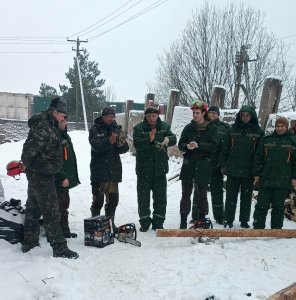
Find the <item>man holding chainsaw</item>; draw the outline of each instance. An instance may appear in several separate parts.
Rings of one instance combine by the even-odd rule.
[[[23,169],[26,173],[28,181],[28,196],[26,204],[24,230],[24,239],[22,249],[24,253],[39,245],[39,236],[40,230],[39,219],[42,214],[46,231],[47,238],[53,250],[53,257],[59,257],[76,259],[79,255],[67,247],[67,242],[63,234],[60,224],[60,216],[54,176],[60,171],[63,163],[60,135],[59,122],[63,121],[66,113],[66,103],[60,97],[56,97],[52,101],[47,111],[42,112],[31,117],[28,122],[30,130],[27,138],[24,144],[21,158],[23,165]]]

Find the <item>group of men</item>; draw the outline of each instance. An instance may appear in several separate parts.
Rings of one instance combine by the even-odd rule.
[[[192,221],[205,218],[209,212],[207,193],[210,185],[214,220],[226,228],[233,227],[238,195],[240,189],[240,209],[239,220],[242,228],[249,228],[252,195],[254,184],[260,188],[254,214],[253,228],[264,228],[268,210],[272,206],[271,228],[282,228],[284,215],[284,202],[291,185],[296,186],[296,139],[288,130],[288,121],[284,118],[277,119],[274,134],[263,137],[264,133],[259,125],[256,113],[253,107],[245,105],[241,108],[232,127],[219,120],[220,110],[215,106],[208,107],[204,102],[197,100],[191,106],[193,117],[192,121],[184,127],[177,146],[183,154],[183,162],[180,175],[182,190],[180,205],[180,229],[187,229],[188,216],[191,210],[191,196],[193,189]],[[78,254],[68,248],[66,238],[77,237],[77,234],[70,231],[68,219],[69,197],[69,189],[79,184],[76,159],[72,143],[67,131],[66,104],[62,98],[56,97],[52,101],[48,110],[32,117],[28,122],[30,129],[27,139],[23,147],[22,160],[28,181],[28,196],[25,215],[23,252],[27,252],[39,244],[39,217],[43,216],[47,239],[52,247],[54,257],[77,258]],[[160,120],[158,106],[150,106],[145,109],[143,121],[136,125],[133,132],[133,143],[136,153],[137,195],[140,232],[146,232],[152,224],[152,230],[162,229],[166,214],[167,198],[168,148],[177,144],[176,135],[172,133],[169,124]],[[121,126],[116,123],[114,108],[106,107],[95,121],[89,132],[89,142],[91,146],[91,161],[90,165],[92,193],[91,216],[100,215],[104,205],[104,214],[111,218],[116,233],[115,214],[119,201],[118,183],[122,181],[122,167],[120,155],[129,151],[129,146]],[[227,175],[225,208],[223,197],[223,175]],[[152,190],[153,212],[150,211],[150,194]]]

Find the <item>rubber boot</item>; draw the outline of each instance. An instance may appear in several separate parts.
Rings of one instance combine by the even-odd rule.
[[[187,215],[183,214],[181,214],[181,218],[180,229],[187,229]]]

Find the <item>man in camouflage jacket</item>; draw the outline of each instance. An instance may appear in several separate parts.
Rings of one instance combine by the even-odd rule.
[[[22,249],[23,252],[27,252],[36,246],[39,246],[39,237],[40,229],[39,220],[41,215],[43,215],[44,225],[46,230],[47,238],[53,250],[53,257],[78,258],[78,254],[72,251],[67,247],[67,243],[63,235],[60,223],[60,217],[54,177],[60,170],[62,165],[62,151],[58,123],[63,120],[66,112],[66,103],[59,97],[53,99],[48,110],[39,114],[35,115],[29,119],[28,123],[30,130],[27,138],[24,144],[21,158],[22,160],[28,181],[28,198],[26,204],[24,228],[24,239]]]
[[[295,188],[296,184],[296,139],[288,130],[288,122],[286,118],[281,117],[276,120],[275,127],[275,131],[270,135],[265,136],[262,140],[256,152],[253,173],[255,178],[255,182],[259,182],[259,190],[257,202],[254,213],[254,221],[253,223],[254,229],[264,229],[268,211],[271,206],[271,229],[282,229],[283,225],[285,200],[287,197],[292,184]]]

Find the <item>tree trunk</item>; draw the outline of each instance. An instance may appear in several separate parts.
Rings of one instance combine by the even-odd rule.
[[[296,229],[157,229],[157,237],[271,237],[292,238],[296,237]]]

